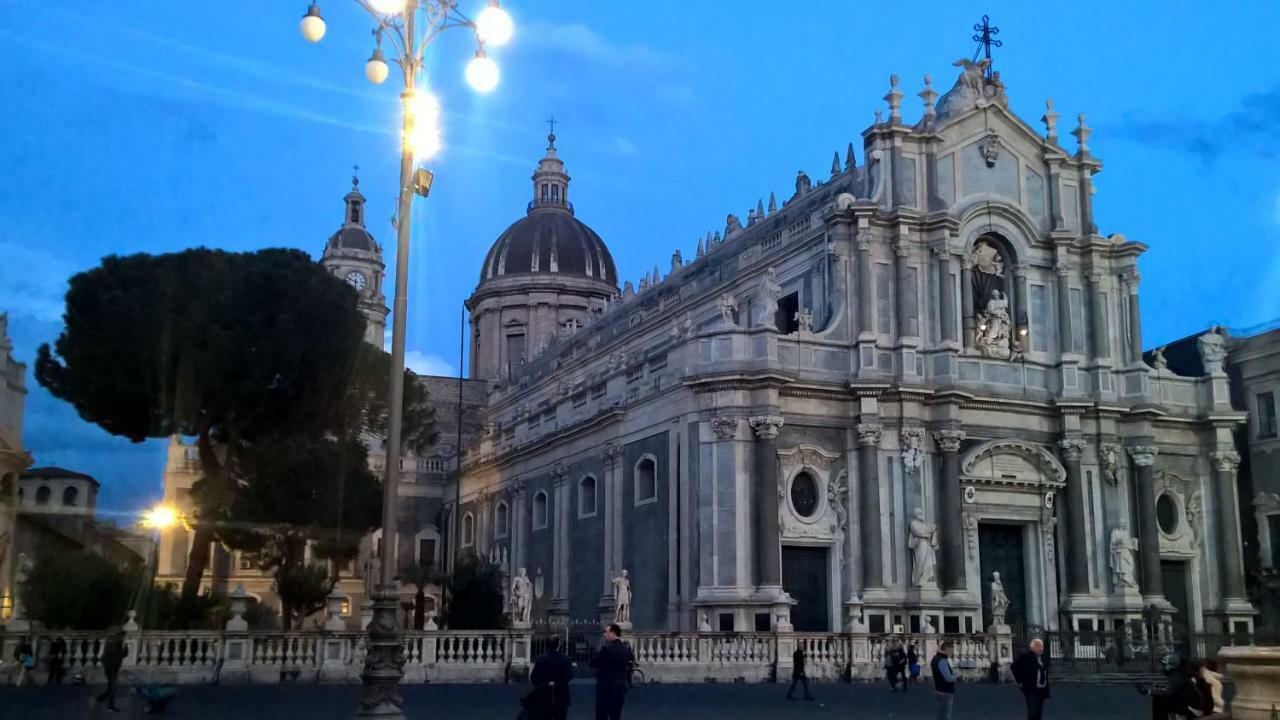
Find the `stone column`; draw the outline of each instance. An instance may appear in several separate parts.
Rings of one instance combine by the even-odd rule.
[[[1073,330],[1070,303],[1070,286],[1069,279],[1071,267],[1065,259],[1060,259],[1055,269],[1057,280],[1057,294],[1059,337],[1059,355],[1072,353]]]
[[[910,289],[910,267],[909,263],[910,249],[910,243],[903,230],[903,233],[894,244],[895,262],[895,280],[896,288],[895,293],[897,334],[899,338],[918,336],[921,332],[912,329],[911,324],[917,313],[912,311],[911,306],[919,303],[912,303],[912,299],[909,294]]]
[[[512,549],[511,554],[512,566],[517,572],[519,568],[526,567],[526,555],[527,533],[530,511],[527,498],[526,481],[518,476],[512,483],[513,504],[510,515],[512,524]]]
[[[1065,507],[1067,578],[1068,592],[1072,594],[1085,594],[1089,592],[1088,565],[1087,553],[1090,545],[1087,541],[1085,522],[1087,513],[1081,466],[1081,456],[1086,443],[1078,437],[1068,437],[1058,442],[1066,471],[1066,500]]]
[[[949,248],[945,244],[932,249],[937,262],[937,286],[939,290],[940,335],[942,341],[955,341],[955,327],[954,288],[950,287],[950,278],[951,256]]]
[[[1218,544],[1223,596],[1224,600],[1246,600],[1244,573],[1242,562],[1238,513],[1237,470],[1240,460],[1239,454],[1232,450],[1216,451],[1211,456],[1216,476],[1219,523]]]
[[[858,296],[858,333],[874,333],[874,300],[872,282],[872,273],[870,248],[872,237],[869,233],[861,233],[856,236],[858,284],[857,290]]]
[[[1139,530],[1139,548],[1141,573],[1140,586],[1144,599],[1163,599],[1162,579],[1160,572],[1159,545],[1153,471],[1154,460],[1159,450],[1154,446],[1130,446],[1127,450],[1136,468],[1137,484],[1137,507]]]
[[[612,582],[616,562],[615,555],[615,525],[620,525],[622,516],[621,507],[621,498],[622,490],[619,474],[615,469],[615,460],[621,453],[621,448],[614,444],[609,444],[602,453],[603,463],[603,487],[602,501],[604,512],[604,550],[602,558],[602,566],[603,584],[600,604],[602,608],[612,608],[613,587]]]
[[[965,569],[965,545],[961,501],[959,449],[966,436],[964,430],[948,429],[933,432],[934,439],[942,456],[942,469],[941,486],[938,496],[940,500],[938,520],[941,527],[942,569],[941,578],[944,591],[964,591],[967,587],[967,577]]]
[[[756,435],[754,455],[754,490],[755,530],[754,537],[756,554],[757,584],[763,587],[781,587],[781,575],[779,521],[779,489],[777,442],[779,430],[783,423],[782,416],[752,416],[748,422]]]
[[[962,340],[964,348],[973,348],[974,344],[975,316],[973,301],[972,276],[972,267],[968,258],[964,257],[961,262],[960,287],[962,306]]]
[[[1129,274],[1127,281],[1127,306],[1130,332],[1128,342],[1130,358],[1133,363],[1138,363],[1142,362],[1143,351],[1138,289],[1140,277],[1136,269]]]
[[[1030,316],[1027,285],[1027,278],[1028,266],[1022,262],[1013,267],[1014,281],[1014,304],[1012,320],[1013,324],[1013,339],[1023,352],[1029,351]],[[1022,334],[1024,328],[1028,334]]]
[[[613,509],[613,523],[609,531],[612,536],[611,550],[612,554],[610,571],[619,571],[624,567],[625,524],[624,501],[625,496],[624,487],[624,471],[622,465],[623,447],[616,445],[610,447],[612,454],[607,459],[606,465],[612,469],[613,483],[613,491],[611,501]],[[612,596],[612,577],[610,577],[610,593]]]
[[[881,548],[881,530],[880,491],[878,473],[878,452],[883,433],[882,425],[875,423],[859,423],[856,427],[859,442],[858,465],[861,507],[860,526],[860,536],[862,555],[863,588],[884,588]]]
[[[1099,272],[1092,272],[1088,275],[1089,291],[1090,318],[1093,357],[1100,360],[1110,358],[1110,349],[1109,334],[1106,320],[1104,316],[1103,283],[1103,274]]]
[[[568,530],[569,517],[568,469],[565,464],[559,464],[555,467],[554,494],[553,556],[554,562],[552,603],[554,611],[567,612],[569,555]]]

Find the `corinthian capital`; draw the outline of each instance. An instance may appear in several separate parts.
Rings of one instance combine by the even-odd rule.
[[[938,430],[933,433],[934,439],[941,452],[946,453],[954,453],[958,452],[962,443],[966,437],[966,433],[962,430],[951,430]]]
[[[1085,441],[1079,438],[1066,438],[1058,441],[1058,446],[1065,460],[1077,463],[1080,459],[1085,447]]]
[[[1230,474],[1235,472],[1240,462],[1240,457],[1238,453],[1231,450],[1213,452],[1210,457],[1214,467],[1219,473]]]
[[[739,418],[733,417],[717,417],[710,420],[711,426],[717,438],[721,440],[732,439],[736,433],[738,425]]]
[[[867,233],[861,233],[856,236],[856,246],[859,251],[869,251],[873,239],[871,234]]]
[[[749,423],[757,438],[762,439],[776,439],[784,422],[782,416],[769,415],[764,416],[757,416],[749,418]]]
[[[882,425],[875,423],[860,423],[855,426],[859,444],[865,446],[879,446],[881,442],[883,431]]]
[[[1131,446],[1126,449],[1136,466],[1149,467],[1154,465],[1155,458],[1158,454],[1160,448],[1153,446]]]

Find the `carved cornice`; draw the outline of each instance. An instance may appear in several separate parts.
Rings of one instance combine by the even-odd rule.
[[[966,437],[965,431],[961,430],[950,429],[934,431],[933,435],[935,442],[938,446],[939,450],[944,453],[957,453]]]
[[[1142,467],[1150,467],[1154,465],[1155,458],[1159,452],[1159,448],[1154,446],[1131,446],[1126,449],[1135,465]]]
[[[781,416],[771,415],[755,416],[749,419],[749,423],[757,438],[762,439],[777,439],[780,428],[784,425],[784,420]]]
[[[877,423],[860,423],[855,426],[859,444],[865,446],[879,446],[881,442],[883,433],[883,426]]]
[[[736,433],[739,421],[738,417],[717,417],[711,419],[710,423],[712,428],[718,439],[723,440],[732,439]]]
[[[1231,450],[1213,452],[1210,456],[1211,460],[1216,471],[1223,474],[1234,474],[1236,471],[1241,459],[1239,453]]]
[[[1066,438],[1061,440],[1057,443],[1064,460],[1071,462],[1079,462],[1086,445],[1085,440],[1078,438]]]

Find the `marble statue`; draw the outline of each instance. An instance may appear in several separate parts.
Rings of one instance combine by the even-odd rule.
[[[511,593],[513,611],[513,619],[515,623],[526,625],[530,622],[533,594],[532,584],[527,575],[526,568],[520,568],[512,582]]]
[[[1121,521],[1119,525],[1113,529],[1110,536],[1109,555],[1111,573],[1114,590],[1125,591],[1138,588],[1135,578],[1134,553],[1136,546],[1136,540],[1131,536],[1126,522]]]
[[[439,627],[436,621],[436,614],[430,611],[427,615],[426,621],[424,625],[424,630],[431,631],[439,630]]]
[[[933,625],[929,616],[924,616],[922,623],[921,632],[923,634],[936,634],[937,631],[934,625]]]
[[[796,313],[794,318],[801,332],[813,332],[813,314],[809,308],[805,307]]]
[[[1100,446],[1100,451],[1104,474],[1105,479],[1113,485],[1118,483],[1119,477],[1120,446],[1112,444],[1104,444]]]
[[[992,623],[995,626],[1001,626],[1005,625],[1005,621],[1010,604],[1009,599],[1005,592],[1001,581],[999,572],[992,572],[993,579],[990,585],[991,601]]]
[[[1156,370],[1164,370],[1168,368],[1167,360],[1164,354],[1165,346],[1160,346],[1155,349],[1152,356],[1153,366]]]
[[[917,587],[921,587],[933,584],[935,577],[935,556],[938,543],[936,529],[926,521],[922,508],[916,508],[914,512],[914,518],[909,525],[909,539],[908,546],[912,554],[912,584]]]
[[[761,304],[761,311],[760,326],[777,330],[776,312],[778,300],[781,296],[782,290],[781,285],[777,282],[775,269],[771,267],[766,270],[761,282],[760,294]]]
[[[995,247],[985,242],[977,242],[969,254],[968,262],[978,271],[986,274],[1003,277],[1004,273],[1003,258]]]
[[[1197,346],[1206,374],[1221,373],[1223,369],[1223,361],[1226,357],[1227,351],[1224,337],[1220,332],[1219,328],[1214,327],[1211,331],[1197,338]]]
[[[1008,297],[998,289],[992,289],[984,311],[980,312],[978,317],[979,323],[977,342],[984,355],[1007,360],[1012,354],[1010,341],[1012,324],[1008,310]]]
[[[742,225],[738,217],[734,214],[728,214],[726,220],[726,228],[724,232],[724,238],[727,239],[737,232],[742,230]]]
[[[699,613],[699,617],[698,632],[711,632],[712,630],[709,620],[709,614],[706,610]]]
[[[615,577],[612,582],[615,602],[615,622],[621,624],[630,622],[631,586],[627,570],[623,569],[619,576]]]
[[[734,314],[739,310],[738,303],[735,296],[731,293],[727,292],[721,295],[719,301],[719,306],[723,323],[726,325],[736,325],[734,318]]]

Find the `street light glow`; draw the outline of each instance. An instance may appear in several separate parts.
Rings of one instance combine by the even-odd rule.
[[[424,90],[417,90],[409,100],[405,111],[409,113],[410,126],[405,139],[417,160],[425,160],[434,156],[440,149],[442,144],[440,134],[440,103],[434,94]]]
[[[379,85],[387,79],[389,72],[389,67],[380,48],[376,48],[366,64],[365,69],[366,76],[371,83]]]
[[[175,525],[178,521],[179,517],[177,512],[173,508],[163,505],[159,505],[143,513],[142,518],[142,523],[144,527],[159,530],[165,530]]]
[[[465,77],[472,88],[481,93],[487,93],[491,91],[499,84],[499,69],[494,61],[487,57],[483,50],[479,50],[465,68]]]
[[[307,12],[300,22],[300,29],[302,34],[307,41],[315,43],[319,42],[325,34],[326,30],[326,26],[325,22],[321,16],[317,4],[313,1],[310,5]]]
[[[385,14],[397,14],[403,12],[406,4],[406,0],[368,0],[370,5],[378,12]]]
[[[487,8],[481,11],[475,19],[476,33],[480,40],[487,45],[496,47],[504,44],[509,41],[513,34],[513,22],[509,14],[499,7],[496,0],[492,0]]]

